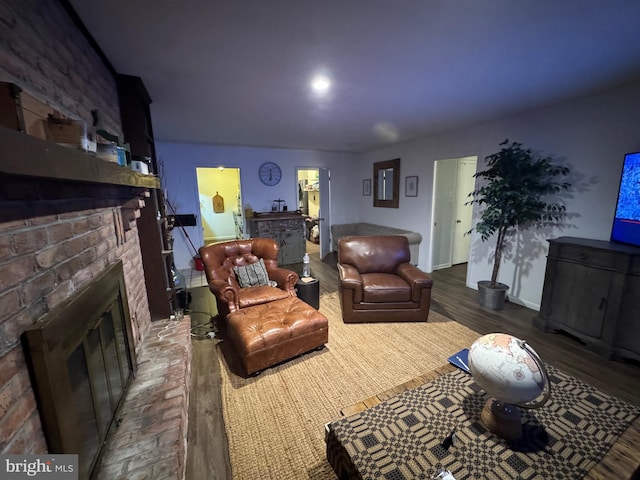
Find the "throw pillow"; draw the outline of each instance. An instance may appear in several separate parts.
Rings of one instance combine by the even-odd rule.
[[[244,288],[262,285],[268,285],[269,281],[268,274],[263,259],[259,259],[259,261],[255,263],[247,265],[233,267],[236,277],[241,288]]]

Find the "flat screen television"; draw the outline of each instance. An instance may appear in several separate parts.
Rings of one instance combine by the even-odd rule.
[[[628,244],[640,247],[640,152],[626,154],[624,160],[615,215],[611,236],[612,241]]]

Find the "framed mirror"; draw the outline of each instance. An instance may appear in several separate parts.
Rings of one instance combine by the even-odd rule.
[[[374,163],[373,182],[374,192],[373,207],[399,208],[399,192],[400,170],[400,158],[392,160],[384,161]]]

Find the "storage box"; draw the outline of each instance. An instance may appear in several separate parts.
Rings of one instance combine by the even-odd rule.
[[[119,163],[118,158],[118,145],[111,143],[97,143],[97,149],[96,156],[101,159],[115,163]]]
[[[132,160],[131,165],[132,170],[145,174],[149,174],[149,169],[148,164],[142,161],[138,160]]]
[[[0,124],[11,129],[24,132],[42,139],[46,139],[46,122],[49,115],[60,116],[59,112],[24,91],[18,86],[12,83],[4,82],[0,82]]]
[[[125,147],[120,146],[114,143],[97,143],[97,149],[96,156],[101,159],[115,163],[119,164],[121,166],[127,166],[127,160],[126,151]]]
[[[0,82],[0,125],[16,130],[21,131],[44,140],[50,140],[62,145],[81,149],[87,152],[95,153],[97,149],[96,136],[92,128],[88,128],[86,122],[66,118],[60,112],[26,92],[20,86],[7,82]]]
[[[86,122],[77,120],[65,119],[60,119],[49,117],[47,124],[48,131],[47,132],[49,139],[61,144],[81,144],[83,138],[85,138],[87,134],[87,129]]]
[[[96,138],[97,140],[97,147],[96,156],[104,160],[119,164],[121,166],[127,166],[130,162],[130,147],[128,143],[121,143],[119,138],[114,135],[110,135],[110,138],[104,137],[105,131],[97,130]]]
[[[88,152],[96,153],[97,149],[96,136],[94,132],[88,128],[86,122],[79,120],[55,118],[49,115],[46,125],[46,129],[47,139],[55,142],[61,145],[81,149]]]
[[[118,151],[118,164],[122,166],[126,166],[127,164],[127,148],[119,146],[117,147]]]
[[[21,102],[23,110],[23,115],[25,132],[30,135],[35,136],[42,139],[46,139],[46,127],[45,123],[47,118],[51,115],[59,115],[61,114],[51,107],[41,102],[32,96],[25,92],[22,92],[21,97]]]

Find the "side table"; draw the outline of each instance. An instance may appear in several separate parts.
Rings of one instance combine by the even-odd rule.
[[[298,298],[305,302],[317,310],[319,309],[319,280],[312,277],[301,277],[296,285],[296,289]]]

